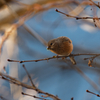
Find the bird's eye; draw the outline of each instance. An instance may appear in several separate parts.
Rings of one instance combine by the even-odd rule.
[[[54,43],[49,44],[52,45]]]

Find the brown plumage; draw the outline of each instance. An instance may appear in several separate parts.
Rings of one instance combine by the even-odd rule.
[[[70,55],[73,49],[73,46],[72,41],[67,37],[64,36],[60,37],[53,39],[48,42],[48,48],[47,49],[54,53],[58,54],[56,55],[61,55],[66,56]],[[77,64],[76,63],[73,57],[70,57],[70,58],[73,63],[73,64]]]

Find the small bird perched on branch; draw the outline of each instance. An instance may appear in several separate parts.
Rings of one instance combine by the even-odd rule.
[[[73,46],[72,41],[67,37],[64,36],[60,37],[53,39],[48,42],[48,48],[47,49],[54,53],[56,53],[58,55],[65,56],[69,56],[71,53],[73,49]],[[70,57],[71,62],[75,65],[76,63],[73,56]]]

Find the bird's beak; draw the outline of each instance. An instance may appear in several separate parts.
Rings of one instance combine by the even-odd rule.
[[[50,50],[49,46],[48,48],[47,46],[47,50]]]

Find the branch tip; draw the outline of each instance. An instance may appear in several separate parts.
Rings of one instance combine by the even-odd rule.
[[[56,12],[58,12],[58,9],[55,9]]]
[[[25,95],[23,94],[25,93],[21,92],[22,95]]]
[[[12,60],[8,59],[6,60],[10,62]]]
[[[89,92],[89,90],[86,90],[86,92]]]
[[[71,99],[72,100],[74,100],[73,96]]]
[[[100,97],[100,95],[98,93],[96,96]]]

